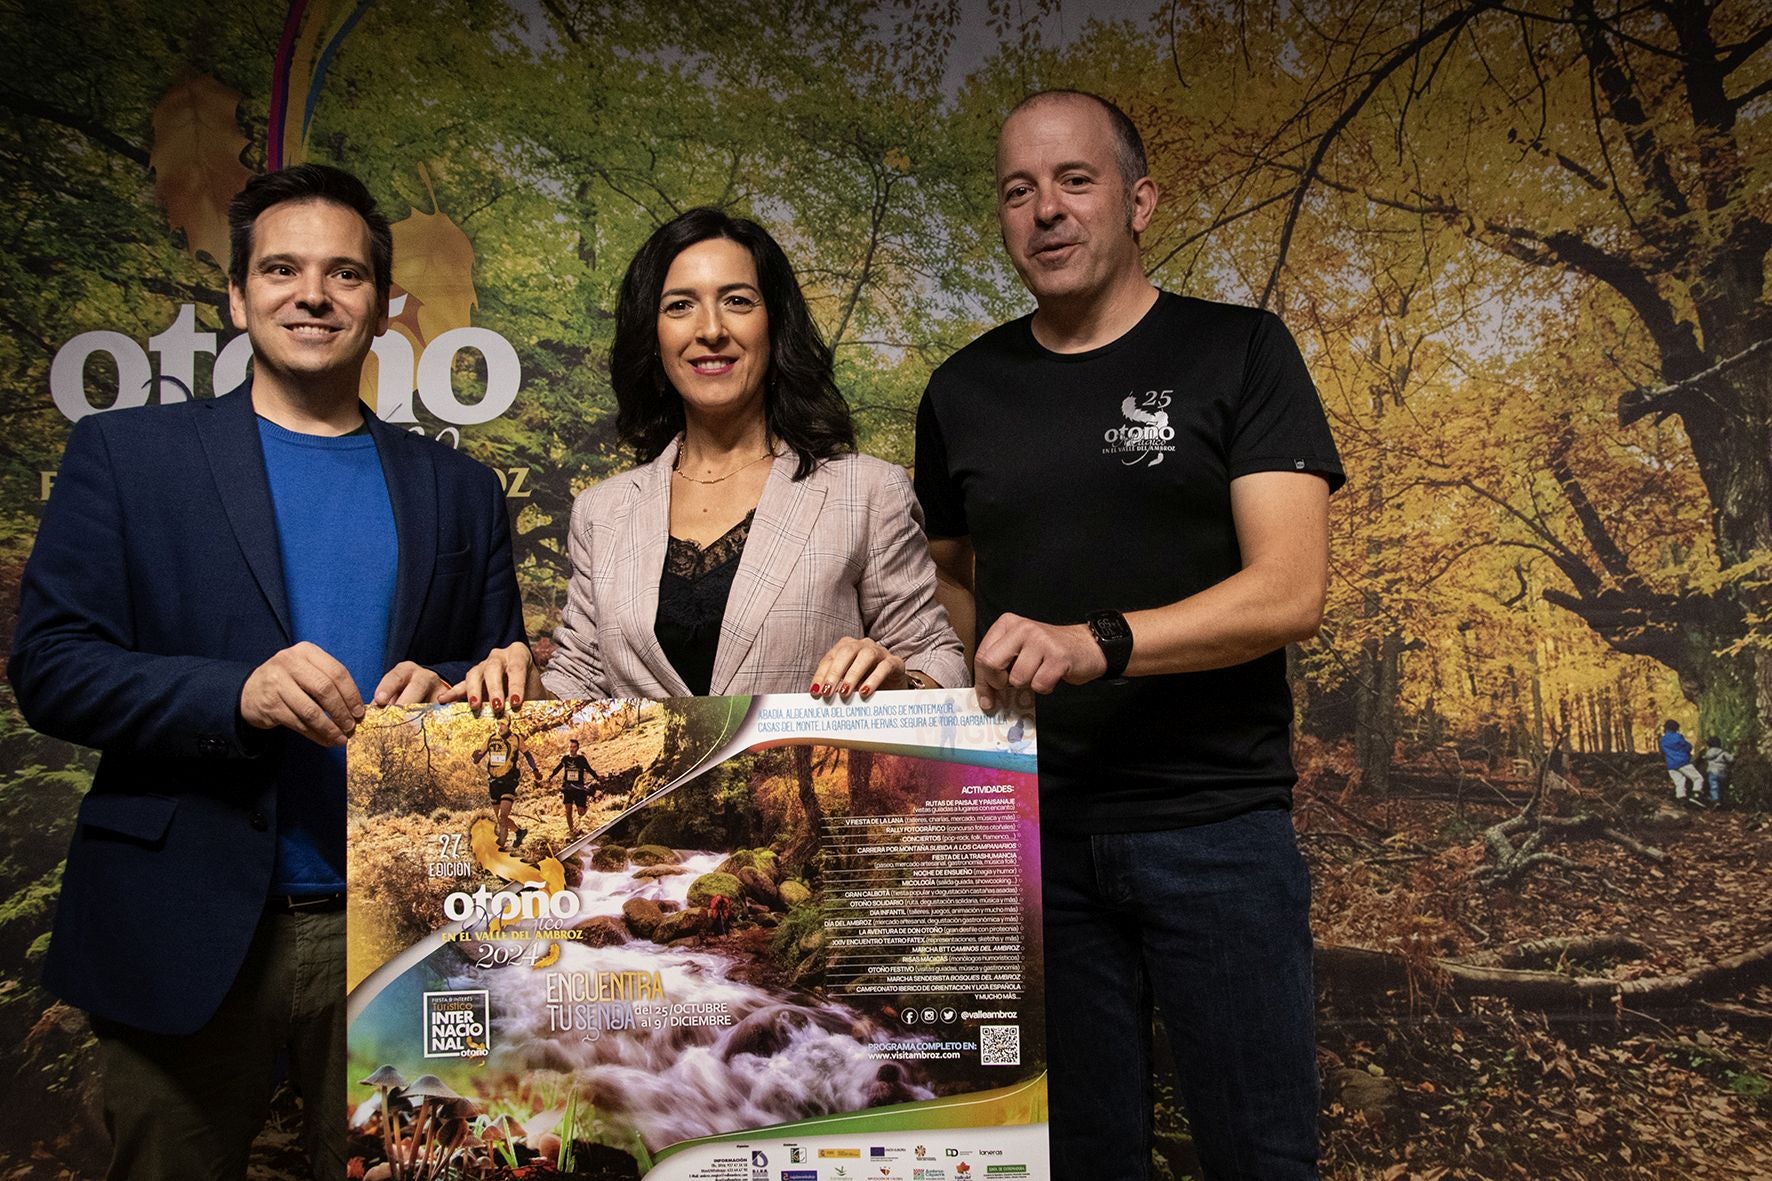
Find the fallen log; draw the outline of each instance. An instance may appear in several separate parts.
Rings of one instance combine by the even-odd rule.
[[[1620,980],[1607,977],[1573,976],[1545,970],[1482,966],[1430,956],[1419,962],[1412,978],[1410,961],[1400,954],[1364,948],[1319,944],[1314,951],[1318,984],[1337,991],[1360,993],[1427,987],[1466,997],[1496,997],[1543,1009],[1569,1008],[1616,1003],[1631,1007],[1668,1006],[1736,992],[1772,981],[1772,941],[1747,951],[1689,971],[1662,976]]]
[[[1706,1009],[1732,1019],[1737,1022],[1747,1022],[1759,1024],[1772,1024],[1772,1011],[1756,1008],[1731,1002],[1707,1001],[1701,1002]]]
[[[1419,800],[1517,806],[1533,796],[1532,785],[1517,780],[1470,776],[1461,781],[1454,776],[1393,769],[1393,777],[1386,798],[1391,801]],[[1321,799],[1330,792],[1345,791],[1351,778],[1330,772],[1319,772],[1311,779],[1311,786],[1316,789],[1313,799]],[[1376,794],[1364,794],[1357,788],[1353,796],[1368,801],[1377,799]]]
[[[1563,817],[1542,815],[1529,803],[1521,812],[1484,830],[1483,839],[1492,860],[1474,871],[1473,882],[1490,885],[1508,885],[1520,880],[1536,865],[1550,865],[1570,869],[1589,868],[1574,860],[1540,849],[1549,835],[1554,834],[1563,838],[1599,838],[1618,844],[1637,856],[1658,864],[1665,864],[1671,859],[1664,850],[1646,844],[1611,826],[1601,817],[1590,815]],[[1516,846],[1513,839],[1525,834]]]
[[[1571,817],[1539,816],[1538,821],[1542,826],[1559,830],[1566,836],[1595,836],[1618,844],[1634,854],[1657,864],[1666,864],[1671,858],[1664,850],[1648,845],[1609,825],[1600,817],[1589,815]]]
[[[1524,941],[1503,949],[1499,953],[1500,967],[1515,968],[1549,967],[1571,960],[1618,960],[1644,958],[1650,950],[1635,939],[1623,934],[1603,934],[1591,936],[1575,936]]]

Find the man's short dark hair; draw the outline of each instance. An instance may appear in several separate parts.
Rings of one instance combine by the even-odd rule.
[[[363,218],[369,231],[373,279],[379,301],[386,305],[390,292],[393,248],[390,225],[364,184],[351,173],[329,165],[306,163],[252,177],[230,203],[228,213],[230,244],[229,282],[241,290],[245,290],[251,257],[253,228],[258,216],[274,206],[289,202],[326,201],[349,208]]]
[[[1148,174],[1148,164],[1142,138],[1136,126],[1127,114],[1112,101],[1091,92],[1067,88],[1057,88],[1035,92],[1022,100],[1009,112],[1009,118],[1028,107],[1053,99],[1082,99],[1095,103],[1107,114],[1114,134],[1117,162],[1126,186],[1130,189],[1136,182]]]
[[[1670,719],[1664,722],[1664,732],[1671,733],[1680,731],[1680,722]]]

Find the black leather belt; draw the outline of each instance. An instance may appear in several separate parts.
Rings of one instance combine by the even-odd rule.
[[[274,895],[269,898],[266,908],[274,912],[296,914],[301,913],[327,913],[342,910],[345,906],[345,896],[341,891],[329,894],[305,896]]]

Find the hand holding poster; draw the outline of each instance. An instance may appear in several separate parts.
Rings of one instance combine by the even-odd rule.
[[[976,1176],[1048,1177],[1033,723],[982,716],[970,692],[888,693],[865,705],[826,704],[804,696],[530,703],[511,727],[542,767],[555,766],[576,740],[587,774],[520,784],[504,848],[489,805],[488,782],[509,772],[471,759],[498,723],[456,707],[379,710],[362,724],[350,747],[349,984],[354,1167],[387,1178],[564,1176],[702,1181],[957,1181]]]

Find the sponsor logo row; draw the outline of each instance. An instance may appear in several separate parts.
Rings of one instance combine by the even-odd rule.
[[[972,1163],[967,1157],[1004,1156],[1003,1149],[963,1149],[945,1146],[937,1154],[924,1145],[917,1145],[912,1152],[897,1147],[871,1146],[865,1152],[859,1147],[818,1147],[790,1145],[774,1151],[786,1157],[789,1166],[776,1173],[780,1181],[964,1181],[984,1177],[1029,1177],[1029,1165],[1012,1161]],[[768,1181],[770,1152],[759,1149],[749,1153],[753,1181]],[[818,1167],[798,1167],[813,1161],[818,1162]],[[910,1154],[915,1160],[899,1161]]]

